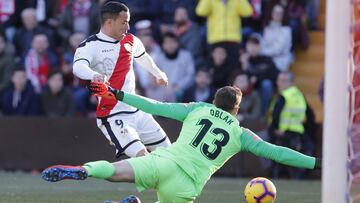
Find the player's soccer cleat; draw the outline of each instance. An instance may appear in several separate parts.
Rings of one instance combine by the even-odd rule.
[[[118,202],[114,201],[106,201],[103,203],[141,203],[140,199],[137,197],[133,195],[131,195],[123,199]]]
[[[48,168],[44,170],[41,174],[42,178],[47,181],[51,182],[55,182],[60,181],[65,179],[82,180],[86,179],[88,176],[87,172],[83,167],[79,166],[56,165]]]

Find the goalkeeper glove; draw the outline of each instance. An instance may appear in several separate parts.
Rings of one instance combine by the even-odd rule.
[[[95,96],[105,98],[107,99],[118,100],[122,101],[124,95],[123,91],[118,90],[114,89],[105,83],[99,82],[91,82],[89,86],[88,87],[91,93]]]
[[[322,159],[320,158],[316,158],[315,165],[314,169],[321,169],[322,167]]]

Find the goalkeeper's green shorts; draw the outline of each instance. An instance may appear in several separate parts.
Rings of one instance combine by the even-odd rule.
[[[193,202],[197,195],[198,195],[195,189],[195,184],[193,180],[173,161],[169,159],[152,154],[144,156],[135,158],[127,159],[133,169],[135,177],[135,183],[138,191],[140,192],[146,189],[156,189],[159,202],[162,203],[184,203]]]

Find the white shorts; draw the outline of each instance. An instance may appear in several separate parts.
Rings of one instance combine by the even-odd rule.
[[[106,118],[97,118],[97,124],[100,129],[112,145],[116,146],[116,153],[117,157],[124,153],[130,157],[135,157],[138,152],[146,148],[152,152],[156,147],[161,146],[168,146],[171,144],[164,131],[151,115],[139,110],[135,112],[118,113],[119,114]]]

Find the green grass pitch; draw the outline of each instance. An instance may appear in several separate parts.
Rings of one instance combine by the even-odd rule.
[[[137,193],[133,184],[121,183],[111,183],[104,181],[91,179],[83,181],[66,181],[55,183],[50,183],[43,181],[39,175],[34,175],[26,173],[14,173],[0,172],[0,203],[92,203],[101,203],[105,200],[118,200],[128,195],[133,194],[138,196],[145,203],[155,202],[156,196],[155,191],[146,191],[141,193]],[[246,184],[250,179],[225,178],[212,178],[209,182],[196,202],[202,203],[244,203],[243,190]],[[280,180],[273,180],[276,186],[278,191],[277,203],[305,203],[320,203],[320,181],[302,181]]]

